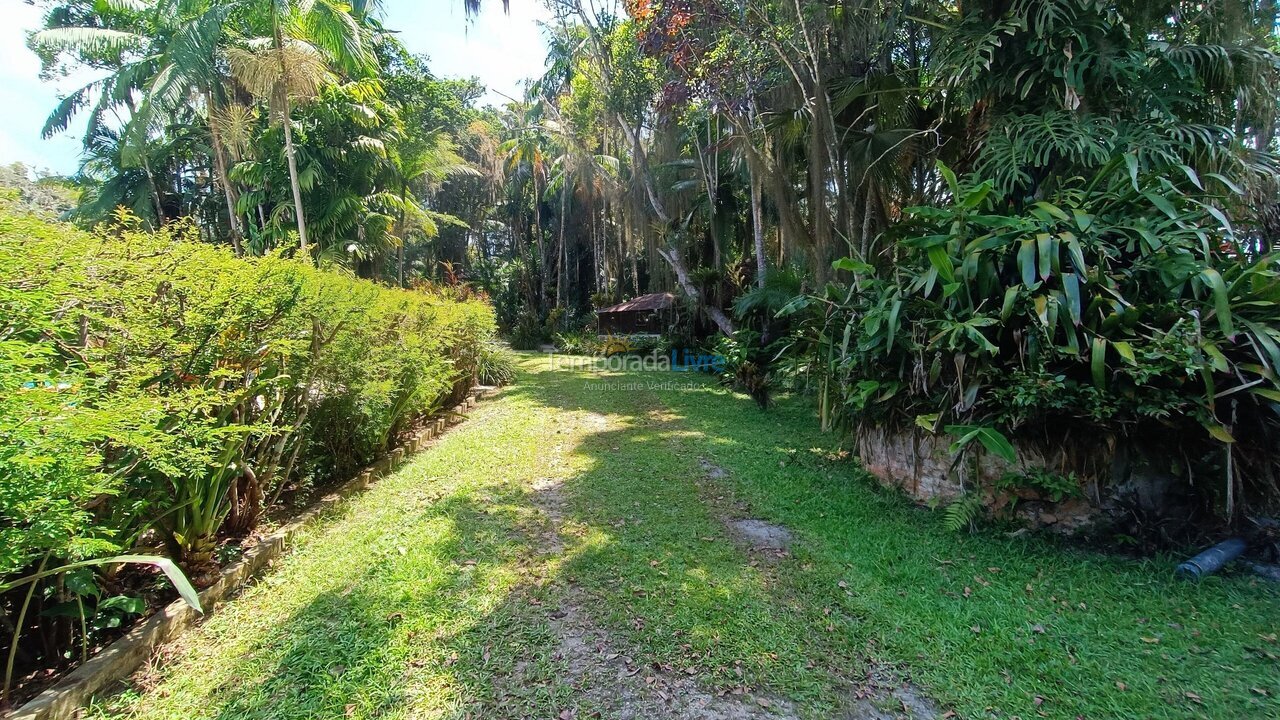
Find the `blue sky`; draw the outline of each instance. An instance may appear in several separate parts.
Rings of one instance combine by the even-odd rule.
[[[461,0],[384,0],[386,26],[399,32],[401,40],[412,52],[429,54],[433,72],[444,77],[477,77],[491,90],[481,102],[504,103],[503,95],[519,97],[524,77],[542,74],[545,46],[538,23],[551,17],[540,0],[512,0],[509,16],[503,13],[500,0],[485,2],[480,16],[468,24]],[[22,0],[0,0],[0,109],[0,163],[20,162],[66,174],[76,170],[83,125],[74,125],[69,132],[45,141],[38,136],[45,117],[65,92],[93,78],[92,74],[49,83],[39,80],[39,61],[25,46],[27,33],[40,25],[41,11]]]

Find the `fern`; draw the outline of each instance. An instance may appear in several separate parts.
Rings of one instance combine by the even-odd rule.
[[[951,532],[958,532],[966,528],[972,529],[975,523],[982,513],[984,506],[980,497],[970,494],[962,497],[948,505],[944,511],[944,528]]]

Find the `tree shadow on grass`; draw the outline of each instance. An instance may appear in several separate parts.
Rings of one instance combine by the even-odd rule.
[[[428,493],[436,478],[411,478],[367,501],[360,512],[377,514],[376,503],[399,505],[364,536],[344,538],[340,521],[318,529],[331,543],[355,545],[311,598],[238,647],[227,637],[270,601],[257,596],[236,601],[240,615],[215,615],[193,642],[222,643],[220,665],[207,671],[198,648],[166,670],[155,700],[194,716],[226,718],[451,717],[556,717],[563,709],[591,711],[593,688],[569,686],[554,624],[565,603],[575,603],[644,674],[692,678],[710,689],[762,691],[829,716],[852,715],[849,696],[883,660],[909,663],[912,674],[961,711],[989,706],[1030,716],[1040,695],[1053,711],[1074,712],[1071,693],[1111,693],[1107,702],[1133,716],[1159,703],[1177,713],[1183,686],[1245,715],[1258,711],[1243,684],[1257,683],[1257,660],[1245,647],[1275,614],[1275,602],[1231,583],[1175,589],[1148,565],[1061,554],[1051,543],[939,533],[928,515],[866,485],[856,467],[810,451],[836,442],[818,432],[802,400],[767,413],[701,378],[675,378],[691,387],[662,389],[672,377],[646,372],[608,379],[644,383],[637,391],[591,390],[582,374],[538,372],[535,362],[533,380],[504,390],[505,409],[574,424],[571,469],[520,467],[520,483],[492,480],[466,492]],[[722,523],[725,512],[744,512],[791,528],[797,539],[790,558],[763,564],[733,544]],[[471,424],[451,452],[479,451],[504,437]],[[1097,679],[1123,675],[1127,697],[1098,686]],[[551,540],[536,508],[553,516],[563,535]],[[208,680],[204,685],[172,682],[188,671]],[[546,442],[558,442],[555,427],[536,427]],[[707,461],[727,471],[723,479],[708,478]],[[1208,667],[1245,668],[1239,680]],[[1211,611],[1228,610],[1234,625],[1218,623]],[[1139,645],[1139,637],[1159,633],[1160,646]],[[530,481],[529,473],[545,472],[555,482]],[[1221,683],[1219,691],[1193,682],[1207,678]],[[286,570],[270,577],[286,583],[295,576]],[[499,454],[492,473],[504,473]]]
[[[631,634],[660,655],[679,654],[692,636],[704,660],[746,655],[764,643],[790,649],[792,658],[753,658],[757,682],[785,694],[823,697],[832,674],[860,681],[886,661],[904,670],[966,716],[995,710],[1016,714],[1095,714],[1100,706],[1128,714],[1172,717],[1208,711],[1228,717],[1280,713],[1280,685],[1274,673],[1274,652],[1258,652],[1258,641],[1273,637],[1280,593],[1247,577],[1225,577],[1194,586],[1174,580],[1168,557],[1141,560],[1097,554],[1039,536],[1010,538],[995,528],[972,534],[945,532],[937,516],[874,483],[838,450],[839,435],[821,434],[806,398],[785,399],[768,413],[703,379],[663,372],[616,376],[544,371],[534,366],[535,381],[513,388],[532,404],[577,413],[604,413],[615,427],[586,437],[577,450],[592,459],[592,470],[565,483],[569,521],[608,529],[610,543],[584,553],[565,567],[598,593],[624,593],[647,576],[654,588],[636,599],[598,603],[609,626],[628,628],[628,614],[641,615],[660,627]],[[771,568],[734,571],[723,549],[696,537],[716,529],[717,499],[731,509],[791,528],[797,539],[791,558]],[[724,479],[709,479],[700,460],[726,470]],[[632,383],[634,391],[609,390],[616,383]],[[608,526],[610,515],[630,519]]]

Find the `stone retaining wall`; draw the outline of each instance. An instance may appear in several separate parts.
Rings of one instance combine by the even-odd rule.
[[[865,469],[886,485],[899,488],[918,501],[949,503],[970,492],[980,492],[988,509],[997,514],[1013,515],[1025,524],[1071,534],[1110,520],[1134,508],[1158,517],[1183,508],[1180,491],[1185,484],[1166,469],[1158,467],[1159,455],[1111,437],[1065,438],[1056,443],[1015,440],[1016,462],[1010,463],[976,445],[968,450],[969,456],[959,463],[949,449],[954,438],[944,434],[932,434],[918,428],[896,430],[866,425],[857,432],[858,453]],[[1066,477],[1074,473],[1079,481],[1077,495],[1057,502],[1031,487],[1003,487],[1006,475],[1021,476],[1039,468]]]

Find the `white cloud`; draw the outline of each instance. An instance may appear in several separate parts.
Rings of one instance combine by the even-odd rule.
[[[70,174],[77,168],[83,124],[73,126],[71,131],[48,140],[41,140],[40,134],[45,118],[59,100],[59,91],[84,78],[69,78],[66,82],[46,83],[39,79],[40,61],[26,46],[27,33],[38,28],[41,23],[41,11],[30,5],[9,0],[0,11],[0,106],[4,111],[0,113],[0,163],[20,161],[33,166]]]
[[[390,29],[397,30],[402,41],[411,52],[429,54],[432,72],[444,77],[478,77],[490,90],[481,101],[498,105],[504,104],[508,97],[520,98],[523,94],[523,80],[543,74],[546,46],[538,22],[550,22],[551,14],[540,0],[511,0],[509,14],[504,14],[500,0],[486,0],[478,17],[468,22],[461,0],[385,0],[385,22]]]

